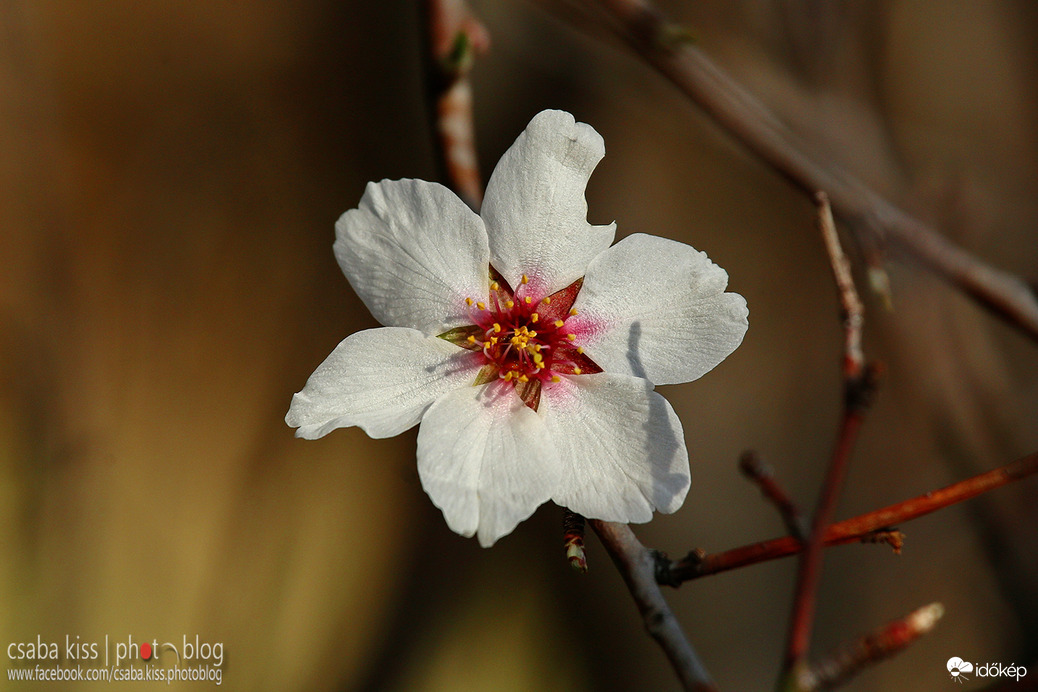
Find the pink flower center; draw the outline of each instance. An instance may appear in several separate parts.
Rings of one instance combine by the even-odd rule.
[[[498,379],[515,385],[517,392],[527,405],[536,410],[543,384],[560,381],[562,375],[580,375],[601,372],[601,368],[585,354],[579,343],[579,334],[567,327],[567,320],[578,313],[572,306],[582,285],[583,278],[549,296],[534,295],[528,288],[527,276],[523,275],[520,285],[514,292],[492,266],[490,272],[490,290],[486,301],[466,298],[473,324],[455,329],[439,336],[464,348],[481,352],[486,362],[477,376],[475,384],[484,384]]]

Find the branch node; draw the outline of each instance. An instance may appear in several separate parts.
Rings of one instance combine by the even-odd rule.
[[[657,583],[663,585],[670,586],[676,589],[681,585],[682,581],[678,575],[673,571],[674,562],[670,560],[667,554],[658,550],[650,549],[650,554],[653,560],[654,566],[654,575]]]
[[[880,363],[868,362],[859,374],[846,380],[844,390],[844,404],[847,412],[857,414],[862,413],[870,408],[881,378],[885,371],[885,366]]]
[[[901,531],[895,528],[881,529],[865,534],[860,539],[862,543],[884,543],[890,546],[896,555],[900,555],[902,552],[905,536]]]

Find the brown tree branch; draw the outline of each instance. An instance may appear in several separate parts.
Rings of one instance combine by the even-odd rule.
[[[849,263],[840,244],[828,199],[823,191],[815,196],[819,206],[817,220],[830,260],[839,295],[845,340],[843,361],[844,403],[839,432],[807,540],[800,560],[782,677],[796,679],[805,669],[816,606],[817,590],[820,582],[825,534],[832,521],[849,464],[852,451],[874,387],[872,372],[866,365],[861,343],[864,310],[854,285]]]
[[[483,187],[476,154],[472,91],[467,76],[476,54],[485,52],[489,46],[489,33],[470,10],[464,0],[425,0],[429,51],[431,59],[429,68],[433,123],[439,142],[438,147],[450,186],[469,206],[478,211],[483,197]]]
[[[569,0],[604,17],[618,36],[749,150],[810,196],[818,190],[826,190],[838,215],[862,230],[879,232],[882,237],[1031,337],[1038,341],[1038,299],[1027,283],[1014,275],[987,264],[943,236],[936,229],[903,211],[846,171],[828,162],[787,128],[769,109],[687,40],[687,33],[668,21],[648,0]],[[541,3],[550,8],[556,3]]]
[[[825,531],[824,544],[830,546],[869,540],[879,532],[885,532],[898,525],[1038,473],[1038,451],[1001,467],[931,492],[833,524]],[[787,536],[744,546],[719,553],[709,554],[697,551],[658,570],[659,583],[676,586],[682,582],[797,554],[802,550],[801,542]]]
[[[656,579],[656,571],[659,554],[647,548],[640,543],[628,525],[597,520],[588,521],[599,537],[622,576],[641,614],[648,632],[659,644],[669,659],[685,690],[700,692],[716,692],[716,687],[688,641],[677,620],[663,596]]]

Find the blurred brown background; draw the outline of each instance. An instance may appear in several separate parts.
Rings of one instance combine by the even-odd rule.
[[[591,574],[571,574],[560,549],[559,508],[546,506],[490,551],[452,534],[420,488],[414,463],[414,432],[378,442],[351,428],[314,442],[297,441],[282,420],[292,394],[340,339],[375,323],[340,274],[331,252],[334,220],[357,202],[369,179],[439,176],[425,112],[419,8],[413,2],[174,2],[3,0],[0,17],[0,642],[118,638],[223,641],[225,687],[234,690],[667,690],[678,687],[596,539],[589,539]],[[695,384],[662,388],[683,420],[693,460],[693,487],[683,510],[636,529],[643,541],[678,556],[695,546],[716,551],[782,533],[777,516],[735,469],[742,449],[759,449],[805,506],[812,506],[837,423],[840,343],[835,293],[808,201],[727,137],[615,41],[581,32],[526,1],[473,2],[494,43],[473,73],[480,155],[485,172],[539,109],[564,108],[603,133],[608,151],[589,187],[590,220],[690,242],[725,268],[750,305],[750,331],[738,352]],[[729,71],[832,157],[984,258],[1028,278],[1036,276],[1038,215],[1038,10],[1032,2],[712,2],[662,2]],[[889,265],[895,310],[868,299],[867,352],[889,370],[857,452],[839,512],[843,518],[941,486],[1038,449],[1038,348],[917,268],[894,257]],[[879,546],[849,546],[828,552],[814,648],[816,654],[932,600],[948,608],[937,630],[903,655],[860,676],[849,690],[946,690],[948,658],[1034,665],[1038,659],[1036,485],[1033,480],[903,526],[909,540],[900,558]],[[785,560],[703,580],[666,593],[710,670],[725,690],[769,689],[780,663],[795,565]]]

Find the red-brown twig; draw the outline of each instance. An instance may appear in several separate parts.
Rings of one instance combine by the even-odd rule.
[[[833,524],[825,531],[824,544],[830,546],[862,541],[904,523],[1038,473],[1038,451],[1004,466],[925,494]],[[797,554],[802,550],[801,542],[787,536],[744,546],[719,553],[709,554],[699,551],[658,571],[660,583],[675,586],[683,582]]]
[[[569,0],[605,16],[612,29],[642,57],[748,149],[808,195],[826,189],[839,216],[865,229],[878,231],[882,237],[1031,337],[1038,341],[1038,299],[1027,283],[1014,275],[989,265],[941,235],[938,231],[895,206],[865,184],[818,153],[788,129],[767,107],[726,73],[693,44],[647,0]],[[541,2],[545,7],[552,8],[555,2]]]
[[[473,209],[478,210],[482,201],[483,191],[476,152],[471,86],[467,77],[476,53],[485,52],[489,46],[489,33],[468,8],[464,0],[426,0],[429,48],[432,59],[430,84],[434,124],[440,145],[437,149],[441,154],[450,187]]]
[[[790,536],[800,540],[805,539],[807,535],[799,508],[788,494],[776,481],[772,470],[768,465],[764,464],[757,453],[753,451],[745,451],[740,459],[740,469],[745,476],[757,484],[765,498],[771,502],[777,508]]]
[[[856,290],[848,261],[841,247],[827,196],[820,191],[815,197],[818,204],[818,225],[827,249],[839,295],[845,340],[843,359],[844,403],[839,432],[799,566],[783,674],[787,678],[794,678],[801,673],[806,663],[814,617],[817,591],[820,580],[825,534],[832,521],[852,452],[874,384],[874,379],[866,366],[861,344],[862,328],[864,318],[863,307]]]
[[[646,548],[638,540],[628,525],[597,520],[590,520],[590,524],[599,537],[622,576],[641,614],[647,630],[663,649],[680,680],[685,690],[700,692],[716,692],[716,688],[687,639],[677,620],[663,596],[656,579],[656,571],[660,554]]]
[[[901,619],[890,622],[881,628],[840,647],[825,658],[805,669],[795,681],[795,689],[805,692],[812,692],[834,688],[845,682],[866,667],[900,652],[921,636],[931,631],[945,611],[941,603],[933,603],[918,609]]]

